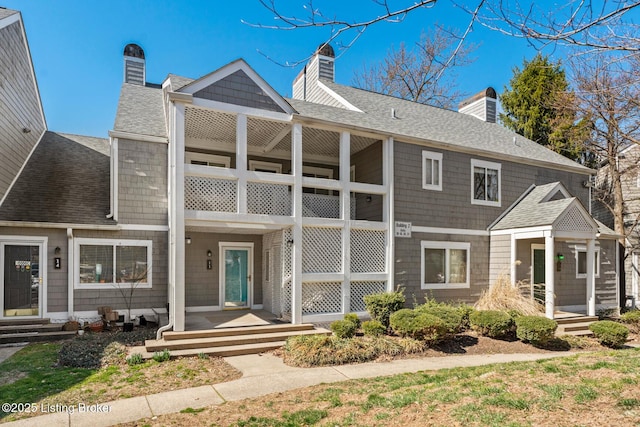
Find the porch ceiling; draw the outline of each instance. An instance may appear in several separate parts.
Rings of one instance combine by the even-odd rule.
[[[236,136],[236,115],[191,106],[187,106],[185,110],[185,133],[187,138],[211,141],[213,149],[225,149],[219,146],[215,148],[214,144],[230,147],[235,146]],[[281,122],[265,120],[253,117],[248,117],[247,124],[247,141],[249,148],[267,155],[272,151],[291,153],[291,124]],[[338,132],[304,126],[302,137],[304,154],[327,157],[338,159],[340,135]],[[372,138],[351,134],[351,141],[350,154],[353,155],[378,141]]]

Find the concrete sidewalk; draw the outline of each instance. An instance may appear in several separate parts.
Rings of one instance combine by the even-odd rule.
[[[109,426],[165,414],[175,413],[187,408],[200,408],[220,404],[226,401],[236,401],[319,384],[421,371],[429,371],[447,368],[466,367],[517,361],[530,361],[568,356],[576,353],[567,352],[550,354],[505,354],[433,357],[418,359],[395,360],[389,362],[371,363],[313,368],[296,368],[285,365],[281,359],[270,354],[227,357],[225,360],[243,373],[242,378],[229,382],[119,400],[96,405],[84,406],[80,403],[69,407],[38,407],[39,412],[46,412],[45,415],[3,424],[7,426],[87,426],[94,427]]]

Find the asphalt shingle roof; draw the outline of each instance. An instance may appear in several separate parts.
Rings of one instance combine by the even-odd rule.
[[[113,130],[158,137],[167,137],[166,132],[162,93],[161,89],[125,83],[122,86]]]
[[[110,147],[107,139],[57,133],[47,131],[29,160],[24,169],[0,208],[0,220],[12,221],[115,225],[114,221],[106,218],[110,208]]]

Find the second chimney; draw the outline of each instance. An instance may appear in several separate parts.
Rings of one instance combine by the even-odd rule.
[[[497,98],[496,91],[491,87],[488,88],[459,103],[458,112],[465,114],[471,115],[486,122],[495,123],[497,114]]]
[[[145,57],[143,49],[136,44],[128,44],[124,49],[124,82],[144,86],[145,84],[146,78],[145,71]]]

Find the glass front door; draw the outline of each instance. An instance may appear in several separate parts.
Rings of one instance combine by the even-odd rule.
[[[250,249],[240,248],[223,248],[222,254],[223,256],[223,265],[224,301],[224,308],[249,308],[249,293],[251,277],[251,253]]]
[[[40,304],[42,284],[41,259],[40,260],[41,249],[40,245],[28,244],[2,244],[3,266],[3,317],[40,316]]]
[[[544,244],[540,247],[532,246],[532,294],[534,299],[541,304],[545,304],[545,253]]]

